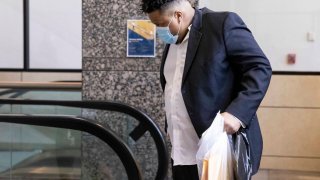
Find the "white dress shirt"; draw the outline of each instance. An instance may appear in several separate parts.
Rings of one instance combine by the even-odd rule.
[[[172,146],[171,157],[174,161],[174,165],[192,165],[196,164],[196,154],[198,149],[198,145],[199,139],[193,126],[187,111],[185,105],[181,92],[182,79],[184,68],[188,43],[189,34],[188,32],[183,41],[179,44],[174,44],[170,45],[170,46],[164,68],[164,75],[166,80],[165,93],[165,108],[168,126],[167,130]]]

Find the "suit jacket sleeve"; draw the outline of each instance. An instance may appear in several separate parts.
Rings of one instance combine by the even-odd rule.
[[[235,70],[235,79],[241,82],[236,82],[237,86],[237,90],[235,98],[231,102],[225,110],[230,113],[242,121],[247,126],[249,126],[268,88],[272,73],[272,69],[268,60],[255,40],[252,34],[238,15],[230,12],[224,23],[224,40],[228,59],[231,65]]]

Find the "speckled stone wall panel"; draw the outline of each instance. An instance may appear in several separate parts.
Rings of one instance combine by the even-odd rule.
[[[112,131],[126,143],[133,153],[135,157],[141,168],[142,174],[145,179],[154,179],[158,162],[156,150],[155,143],[153,139],[148,132],[143,135],[138,141],[134,141],[129,135],[132,130],[137,126],[139,122],[133,118],[128,116],[121,113],[102,111],[98,111],[84,110],[83,116],[99,122],[101,124],[108,129]],[[115,154],[108,150],[103,150],[103,152],[98,152],[97,156],[114,156]],[[86,142],[88,138],[87,139],[88,134],[84,134],[84,143],[83,147],[86,147],[87,144],[92,144],[92,142]],[[87,172],[96,177],[102,172],[96,172],[92,170]],[[108,160],[104,160],[108,162],[100,162],[103,164],[111,164],[110,160],[117,159],[118,158],[113,157],[109,160]],[[83,168],[88,166],[85,164],[92,164],[98,166],[99,164],[91,162],[84,162]],[[83,149],[87,152],[88,150],[91,151],[90,149]],[[90,146],[94,146],[94,144]]]
[[[127,179],[123,164],[120,159],[110,147],[100,140],[95,137],[88,135],[83,136],[82,147],[83,152],[82,155],[83,159],[91,159],[82,162],[82,179],[88,180],[95,179],[111,179],[109,180]],[[142,172],[143,179],[154,179],[156,172],[154,169],[158,165],[157,154],[155,150],[155,145],[149,133],[145,135],[136,142],[131,142],[129,146],[135,157],[135,158],[139,165]],[[145,153],[147,149],[148,153]]]
[[[93,136],[83,136],[82,147],[82,159],[85,159],[85,161],[82,161],[82,168],[81,179],[86,180],[124,180],[128,179],[123,164],[120,159],[112,149],[105,143],[99,139]]]
[[[90,71],[141,71],[145,72],[148,71],[154,72],[158,72],[160,68],[160,59],[139,58],[88,58],[84,58],[83,61],[83,70]]]
[[[83,111],[82,116],[92,121],[97,122],[107,129],[112,131],[113,132],[126,143],[129,143],[129,134],[139,123],[136,119],[130,116],[126,115],[122,113],[116,112],[99,110],[95,110],[83,109]],[[83,133],[83,135],[88,135],[87,133]]]
[[[82,20],[83,48],[83,85],[82,92],[83,100],[114,101],[128,104],[135,107],[149,115],[163,130],[165,117],[163,96],[159,80],[159,73],[161,57],[164,48],[164,44],[157,39],[156,58],[126,58],[127,19],[148,19],[147,16],[140,11],[140,0],[83,0],[83,16]],[[133,119],[122,114],[84,109],[82,115],[87,118],[97,121],[107,128],[113,131],[124,141],[125,141],[134,153],[141,167],[144,179],[154,179],[157,167],[157,154],[155,149],[155,145],[149,134],[145,134],[138,142],[134,142],[128,135],[137,122]],[[82,179],[88,180],[93,179],[124,179],[123,168],[116,156],[108,147],[103,146],[89,134],[83,133],[82,148],[83,153],[82,164]],[[111,172],[110,168],[120,169]],[[170,180],[171,174],[170,169],[168,177]],[[113,178],[107,177],[112,174]],[[111,160],[111,165],[107,160]]]
[[[165,115],[163,109],[164,105],[161,87],[159,81],[159,71],[144,71],[137,69],[134,71],[121,70],[121,65],[119,66],[114,66],[112,70],[108,71],[103,69],[102,70],[88,71],[83,71],[83,97],[87,100],[112,101],[125,103],[135,107],[144,112],[157,122],[157,123],[163,130],[164,124],[164,117]],[[119,115],[117,115],[107,112],[100,112],[89,110],[83,111],[83,116],[97,121],[114,131],[119,137],[128,142],[126,142],[134,153],[141,167],[143,175],[146,179],[153,179],[157,169],[157,153],[153,139],[147,134],[137,142],[130,141],[128,135],[137,124],[137,122],[134,123],[130,118]],[[86,151],[88,150],[84,149],[82,150]]]
[[[93,111],[85,109],[83,115],[84,117],[89,118],[93,120],[98,122],[108,129],[112,131],[126,143],[133,153],[141,168],[143,175],[145,179],[153,179],[156,173],[155,168],[159,167],[158,166],[158,160],[157,153],[154,141],[148,132],[141,137],[138,141],[134,141],[129,135],[139,122],[133,118],[120,113],[102,111],[98,110]],[[100,152],[93,151],[88,148],[83,150],[86,152],[91,151],[99,157],[105,158],[105,156],[114,156],[115,154],[107,149]],[[88,162],[84,160],[83,167],[88,167],[88,164],[98,166],[97,162],[91,162],[92,160],[88,156],[84,156],[85,159],[89,158],[91,160]],[[102,172],[95,172],[95,170],[86,170],[87,173],[90,172],[90,176],[95,177],[100,176],[101,173],[106,174]],[[83,141],[84,145],[81,147],[86,147],[87,143],[92,144],[92,142],[87,142],[88,140],[87,136],[91,135],[84,133]],[[113,157],[109,159],[102,162],[101,160],[100,164],[110,164],[110,161],[118,158]],[[168,140],[167,140],[169,151],[172,149]],[[168,178],[171,177],[171,171],[169,168]],[[106,145],[101,146],[106,148]],[[92,146],[97,145],[94,143]],[[115,164],[118,166],[120,164]]]
[[[163,97],[158,76],[159,76],[159,72],[127,71],[83,71],[83,97],[87,100],[98,100],[105,101],[103,100],[125,103],[133,106],[145,112],[153,119],[162,127],[164,127],[164,113],[163,109],[164,105]]]
[[[83,116],[98,122],[108,129],[112,131],[126,143],[133,153],[138,163],[141,168],[142,174],[145,179],[154,179],[158,165],[157,153],[154,140],[147,131],[138,141],[134,141],[128,134],[137,126],[139,122],[133,118],[127,115],[121,113],[96,110],[92,111],[92,110],[85,109],[83,112]],[[83,146],[82,150],[86,152],[86,156],[83,156],[84,161],[83,162],[84,174],[87,176],[83,176],[84,179],[88,179],[88,177],[94,178],[98,178],[104,175],[108,174],[111,176],[116,176],[118,180],[119,178],[125,176],[122,174],[117,174],[117,172],[111,169],[118,169],[115,167],[120,166],[121,162],[118,161],[112,162],[117,159],[115,154],[107,148],[108,146],[89,141],[91,139],[86,136],[91,136],[88,134],[83,134]],[[101,170],[101,166],[104,167],[109,167],[102,172],[97,170]],[[100,148],[100,151],[95,150]],[[92,158],[91,156],[98,156]],[[90,145],[88,148],[88,144]],[[93,149],[90,147],[94,147]]]
[[[138,0],[93,0],[84,0],[83,3],[83,57],[99,57],[126,58],[126,43],[127,31],[126,26],[127,20],[132,19],[148,19],[147,16],[140,11],[140,1]],[[164,45],[161,41],[157,41],[157,56],[161,56],[162,50]]]

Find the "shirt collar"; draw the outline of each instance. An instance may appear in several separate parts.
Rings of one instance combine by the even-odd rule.
[[[191,26],[191,23],[188,27],[188,31],[182,42],[180,44],[186,41],[186,39],[187,41],[189,37],[189,33],[191,29],[192,24]]]

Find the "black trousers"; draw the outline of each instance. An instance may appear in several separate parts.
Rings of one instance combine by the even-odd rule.
[[[172,172],[173,180],[199,180],[198,170],[197,169],[197,165],[183,165],[173,166],[173,161],[171,158]]]

